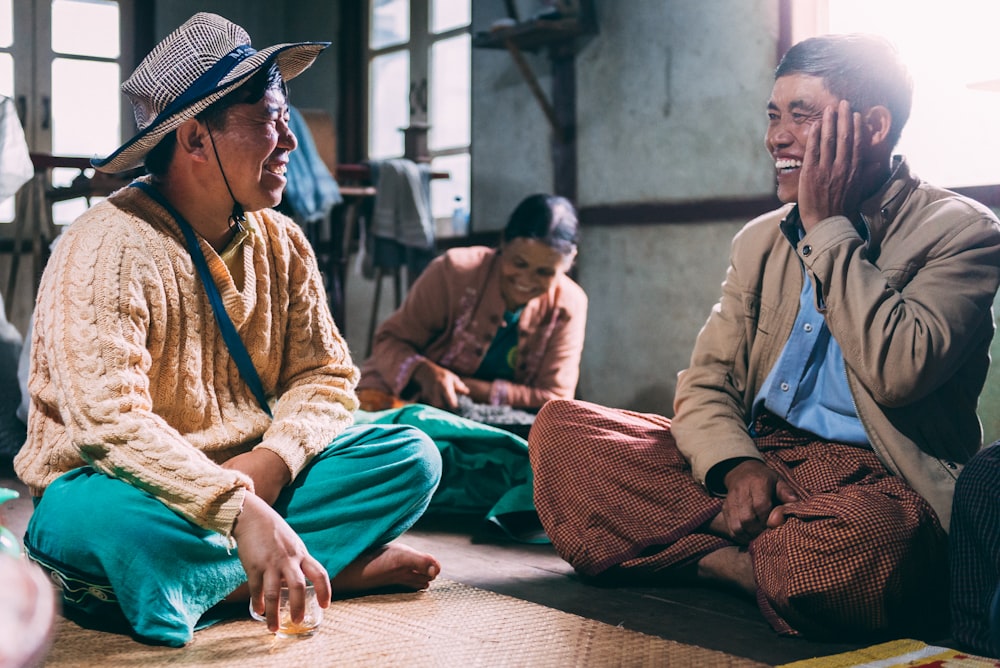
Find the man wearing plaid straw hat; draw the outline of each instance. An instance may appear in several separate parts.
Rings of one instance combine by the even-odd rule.
[[[148,174],[90,209],[65,231],[45,269],[35,312],[28,438],[14,466],[37,500],[24,540],[27,552],[62,584],[64,611],[96,623],[118,623],[147,640],[177,646],[190,641],[194,629],[213,620],[225,600],[247,601],[276,630],[279,588],[288,586],[295,620],[303,615],[306,583],[311,580],[324,607],[332,594],[389,586],[425,589],[441,568],[433,557],[393,541],[423,513],[440,477],[440,458],[434,444],[415,428],[353,425],[358,372],[330,315],[313,251],[295,223],[270,209],[281,200],[289,154],[294,148],[285,83],[309,67],[328,42],[285,43],[255,51],[244,29],[215,14],[198,13],[159,43],[122,87],[133,103],[139,132],[108,157],[92,161],[101,172],[121,172],[145,164]]]

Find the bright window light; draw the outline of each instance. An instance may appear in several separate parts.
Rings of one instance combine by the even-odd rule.
[[[941,186],[954,187],[1000,184],[1000,60],[996,48],[996,31],[1000,21],[1000,3],[977,0],[952,0],[947,4],[906,0],[798,0],[792,3],[793,21],[793,42],[820,33],[866,32],[882,34],[896,45],[912,73],[915,84],[913,110],[896,151],[907,156],[915,173],[924,179]],[[991,81],[998,82],[993,92],[981,84]]]

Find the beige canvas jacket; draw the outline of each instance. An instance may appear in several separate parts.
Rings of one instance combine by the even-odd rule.
[[[888,183],[861,207],[865,230],[859,231],[846,216],[826,219],[793,247],[779,228],[798,214],[791,204],[748,223],[734,239],[721,301],[714,307],[697,340],[689,368],[678,375],[673,432],[697,479],[703,482],[714,465],[735,457],[760,457],[746,429],[751,404],[781,352],[796,318],[804,268],[816,287],[817,305],[843,352],[850,389],[872,447],[889,469],[902,477],[931,504],[947,529],[954,483],[963,463],[982,446],[982,429],[975,409],[989,367],[989,349],[994,330],[991,306],[1000,280],[1000,223],[985,206],[918,180],[901,159]]]

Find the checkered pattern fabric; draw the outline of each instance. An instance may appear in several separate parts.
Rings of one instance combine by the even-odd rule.
[[[821,441],[770,416],[755,425],[758,446],[767,464],[785,476],[804,495],[780,528],[765,531],[748,545],[758,586],[757,603],[775,630],[786,635],[834,636],[939,625],[946,611],[946,537],[931,507],[900,479],[890,475],[871,450]],[[542,522],[559,554],[583,574],[626,576],[654,583],[676,579],[680,568],[715,550],[735,544],[701,529],[720,511],[723,504],[692,479],[689,466],[675,445],[667,418],[609,408],[578,401],[551,401],[540,411],[528,440],[535,481],[535,502]]]
[[[955,491],[950,535],[952,596],[951,601],[952,636],[957,643],[978,653],[1000,658],[1000,638],[995,627],[1000,621],[994,618],[991,634],[990,610],[996,596],[1000,596],[1000,441],[979,452],[967,463],[958,480]]]

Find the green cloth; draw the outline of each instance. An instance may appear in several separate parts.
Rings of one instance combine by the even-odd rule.
[[[146,491],[86,466],[67,472],[51,483],[37,503],[23,541],[29,556],[45,568],[61,586],[63,613],[83,624],[112,631],[132,631],[147,642],[178,647],[191,641],[195,630],[219,620],[215,606],[247,579],[236,549],[230,547],[225,537],[189,522]],[[407,530],[423,513],[436,485],[440,469],[436,450],[425,434],[406,426],[370,425],[349,427],[310,461],[272,505],[302,540],[310,553],[334,576],[366,550],[390,542]]]
[[[430,437],[438,447],[442,460],[442,478],[428,508],[428,513],[479,513],[505,531],[510,537],[523,542],[536,543],[549,543],[538,521],[533,499],[533,482],[526,440],[508,431],[464,418],[444,410],[421,404],[411,404],[400,408],[374,412],[356,411],[356,423],[403,424],[418,428]]]

